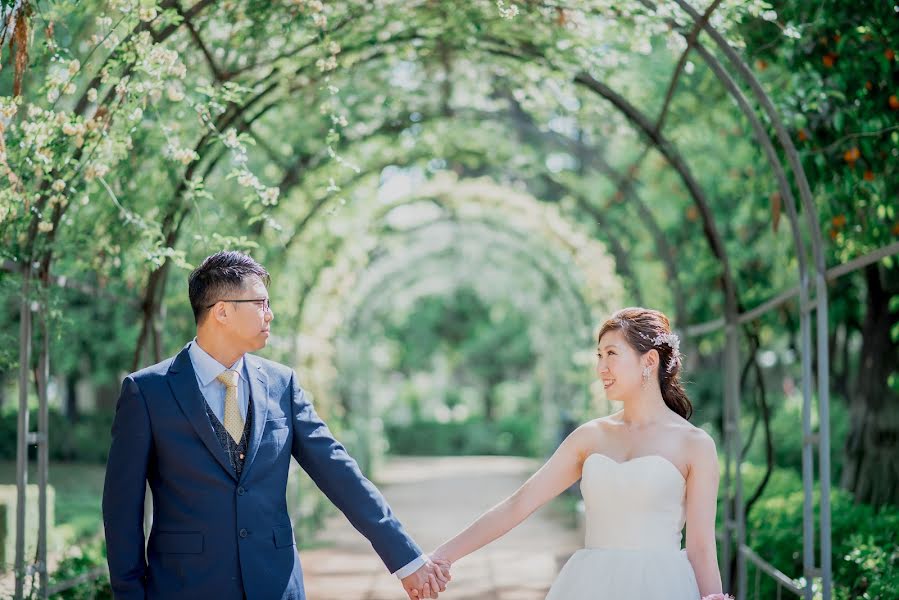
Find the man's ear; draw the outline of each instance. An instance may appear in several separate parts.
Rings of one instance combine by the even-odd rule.
[[[220,323],[226,323],[229,317],[229,313],[226,302],[217,302],[210,310],[210,318],[214,319]]]

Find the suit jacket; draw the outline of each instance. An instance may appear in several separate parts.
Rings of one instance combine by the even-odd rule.
[[[291,368],[249,354],[245,356],[253,408],[253,427],[242,473],[238,479],[212,429],[187,349],[187,345],[177,356],[132,374],[124,380],[115,415],[102,503],[111,585],[116,599],[214,600],[305,599],[301,566],[286,502],[286,487],[290,457],[294,457],[317,485],[367,539],[392,573],[421,555],[421,550],[406,533],[377,488],[362,474],[358,466],[317,415]],[[143,518],[146,481],[153,494],[153,523],[145,553]]]

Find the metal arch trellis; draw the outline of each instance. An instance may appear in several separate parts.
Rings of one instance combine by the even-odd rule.
[[[805,491],[803,557],[805,584],[801,593],[811,599],[814,577],[821,577],[823,599],[828,600],[832,594],[832,580],[829,491],[830,483],[829,440],[829,404],[827,336],[827,280],[851,272],[884,256],[899,252],[898,244],[891,244],[853,261],[827,271],[823,257],[823,249],[810,190],[797,153],[775,108],[743,60],[721,35],[694,9],[684,0],[674,0],[714,42],[734,68],[773,127],[792,171],[806,217],[814,263],[814,299],[810,299],[811,275],[804,259],[805,246],[801,239],[795,239],[799,268],[799,286],[749,311],[741,312],[730,305],[723,320],[687,327],[686,331],[698,336],[724,327],[727,337],[728,384],[726,398],[729,408],[726,430],[728,462],[732,461],[739,446],[738,428],[739,394],[734,368],[739,359],[737,326],[774,308],[798,293],[800,298],[803,374],[803,478]],[[17,478],[18,491],[16,561],[17,597],[22,597],[22,581],[27,574],[24,561],[24,496],[27,479],[27,446],[36,442],[41,447],[39,471],[46,472],[46,427],[40,427],[36,435],[29,432],[27,409],[28,368],[31,360],[31,336],[32,314],[41,308],[32,306],[29,297],[34,267],[29,263],[22,270],[22,302],[20,306],[20,410],[18,428]],[[771,137],[764,132],[755,113],[744,99],[738,99],[739,87],[718,75],[749,120],[756,135],[769,140],[764,149],[785,199],[792,198],[782,165],[772,150]],[[816,443],[819,451],[819,476],[822,488],[820,533],[821,537],[820,568],[814,565],[814,521],[812,515],[813,451]],[[736,534],[738,559],[737,592],[745,594],[745,557],[749,554],[740,510],[734,519],[727,519],[725,540],[729,539],[730,531]],[[817,439],[811,435],[812,376],[811,311],[816,311],[817,355],[817,384],[820,433]],[[37,564],[29,568],[41,575],[41,596],[46,598],[46,546],[44,542]],[[695,47],[716,74],[724,67],[697,43]],[[795,207],[787,201],[794,239],[799,231]],[[41,349],[41,372],[45,371],[48,335],[44,332],[44,343]],[[46,385],[38,385],[41,410],[46,408]],[[738,477],[733,501],[740,506],[740,488]],[[645,6],[655,10],[655,5],[648,0],[639,0]],[[46,493],[42,475],[41,494]],[[726,474],[733,470],[730,462]],[[40,528],[45,540],[46,529]],[[40,519],[46,518],[42,509]]]
[[[554,306],[561,300],[558,310],[550,311],[560,316],[553,318],[568,325],[566,335],[571,340],[579,339],[590,326],[589,312],[573,319],[569,317],[582,311],[571,310],[570,302],[574,301],[586,311],[590,311],[586,301],[566,275],[566,270],[552,264],[552,258],[543,253],[535,254],[527,245],[527,240],[513,231],[504,231],[497,221],[482,221],[471,219],[456,221],[444,219],[421,226],[419,231],[405,230],[396,234],[406,236],[425,233],[428,227],[449,223],[458,227],[479,228],[482,237],[495,247],[498,241],[503,263],[522,263],[526,269],[536,270],[544,281],[555,281],[555,288],[563,292],[549,303]],[[405,271],[404,266],[407,260],[430,262],[453,255],[452,249],[445,247],[425,249],[411,256],[404,256],[399,264],[390,260],[388,255],[377,261],[393,263],[385,273],[377,273],[369,285],[364,285],[361,293],[349,309],[350,324],[347,329],[351,332],[362,332],[361,322],[379,311],[395,289],[403,289],[407,292],[410,279],[419,284],[429,277],[417,271]],[[545,381],[542,403],[546,427],[552,424],[552,399],[556,396],[553,391],[558,385],[551,376]],[[550,431],[545,427],[544,442],[549,439]],[[504,235],[497,239],[497,231],[502,231]],[[549,265],[542,259],[549,259]],[[374,269],[368,268],[367,274]]]
[[[582,294],[576,292],[578,285],[567,276],[568,271],[553,254],[545,253],[539,256],[526,252],[532,267],[536,267],[547,279],[563,283],[558,285],[558,289],[563,290],[569,309],[579,316],[580,324],[589,330],[592,325],[592,317],[590,308]],[[450,222],[462,226],[479,226],[493,234],[494,239],[500,240],[504,244],[519,250],[529,250],[528,239],[522,232],[505,227],[502,223],[492,219],[458,218],[445,217],[396,233],[411,234],[417,233],[437,224]],[[351,309],[351,314],[357,314],[357,309]],[[370,254],[377,254],[378,246]],[[577,335],[577,330],[572,328],[572,333]],[[363,294],[362,299],[368,298],[368,294]],[[496,237],[497,232],[504,237]]]

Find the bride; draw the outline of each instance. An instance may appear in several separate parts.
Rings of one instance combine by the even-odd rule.
[[[617,312],[603,324],[598,335],[597,371],[609,399],[624,403],[621,412],[587,422],[570,434],[546,463],[515,492],[434,551],[430,558],[447,570],[454,562],[499,538],[578,480],[586,506],[586,547],[576,552],[564,566],[551,588],[546,600],[611,600],[638,599],[693,600],[724,597],[716,555],[715,522],[719,469],[714,441],[706,432],[688,422],[693,409],[679,380],[680,360],[678,337],[670,332],[669,320],[659,311],[630,307]],[[685,549],[681,548],[683,525],[687,525]]]

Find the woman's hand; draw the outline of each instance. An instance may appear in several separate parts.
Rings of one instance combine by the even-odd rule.
[[[442,555],[439,549],[432,552],[429,556],[430,560],[442,571],[444,577],[447,581],[451,580],[451,576],[450,572],[453,563],[450,559]]]

